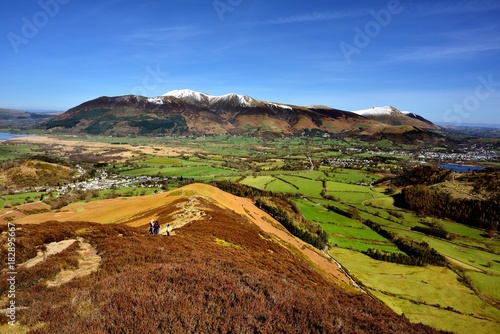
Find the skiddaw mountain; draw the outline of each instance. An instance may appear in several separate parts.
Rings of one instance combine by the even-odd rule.
[[[280,136],[312,134],[334,134],[339,136],[356,135],[380,139],[388,132],[391,136],[402,135],[413,140],[424,140],[433,136],[429,131],[429,123],[421,122],[397,127],[351,112],[323,106],[297,106],[289,104],[261,101],[245,95],[231,94],[216,96],[185,89],[172,91],[158,97],[146,97],[134,95],[111,97],[104,96],[84,103],[71,109],[46,123],[47,128],[66,132],[111,135],[178,135],[233,134],[267,136]]]

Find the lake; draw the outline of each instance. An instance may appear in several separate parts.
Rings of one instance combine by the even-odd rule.
[[[439,166],[445,169],[449,169],[455,172],[464,173],[464,172],[468,172],[479,171],[484,170],[484,168],[480,166],[469,165],[451,164],[440,164]]]
[[[25,134],[16,134],[4,132],[0,132],[0,140],[6,140],[17,137],[21,137],[28,136]]]

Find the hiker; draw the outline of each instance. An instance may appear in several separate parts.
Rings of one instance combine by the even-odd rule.
[[[154,223],[154,234],[157,234],[155,235],[159,234],[160,225],[159,224],[157,219]]]
[[[166,231],[167,236],[170,236],[171,235],[172,227],[170,224],[167,224]]]
[[[154,220],[151,220],[150,223],[149,232],[150,234],[154,234]]]

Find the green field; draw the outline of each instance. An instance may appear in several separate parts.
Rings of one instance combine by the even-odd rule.
[[[46,193],[38,192],[28,192],[26,193],[10,195],[5,195],[0,197],[0,208],[9,207],[14,207],[23,204],[27,203],[29,201],[38,201],[41,195],[45,194]]]
[[[404,313],[412,322],[432,323],[435,327],[466,334],[474,332],[473,328],[482,328],[481,333],[496,333],[498,329],[498,322],[500,318],[500,311],[484,302],[458,281],[455,273],[446,268],[430,266],[426,267],[418,267],[398,265],[374,260],[360,253],[340,248],[333,248],[329,253],[346,267],[355,278],[363,283],[364,287],[371,293],[383,301],[400,314]]]
[[[478,272],[473,272],[471,271],[466,273],[466,275],[472,282],[475,287],[483,293],[500,301],[500,290],[499,279],[498,275],[487,274]]]

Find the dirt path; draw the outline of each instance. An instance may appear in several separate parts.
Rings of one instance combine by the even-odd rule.
[[[97,253],[96,249],[90,244],[79,237],[76,239],[70,239],[46,244],[46,252],[39,251],[37,256],[21,264],[20,267],[30,268],[42,262],[52,255],[58,254],[76,242],[79,242],[80,248],[78,252],[80,256],[78,269],[69,270],[62,270],[53,281],[47,281],[47,286],[50,287],[58,286],[68,282],[74,278],[86,276],[97,270],[100,266],[101,258]]]
[[[180,228],[188,223],[202,219],[203,217],[207,215],[205,211],[199,209],[200,201],[198,200],[198,196],[190,196],[186,202],[182,202],[176,205],[178,209],[170,214],[168,218],[172,219],[169,223],[173,227],[172,235],[176,234],[175,233],[174,229]],[[165,231],[166,225],[161,227],[161,231]]]
[[[47,282],[47,286],[50,287],[58,286],[68,282],[75,278],[81,277],[89,275],[93,272],[97,271],[100,265],[101,257],[97,253],[96,249],[90,244],[84,241],[83,238],[78,238],[78,242],[80,243],[80,250],[77,252],[80,254],[79,267],[73,270],[64,270],[59,273],[56,278],[52,281]]]
[[[77,241],[76,239],[68,239],[70,240],[65,240],[58,242],[53,242],[45,245],[47,250],[38,252],[36,257],[32,258],[21,264],[18,266],[25,266],[26,268],[30,268],[43,261],[48,257],[55,254],[59,253],[67,248]]]

